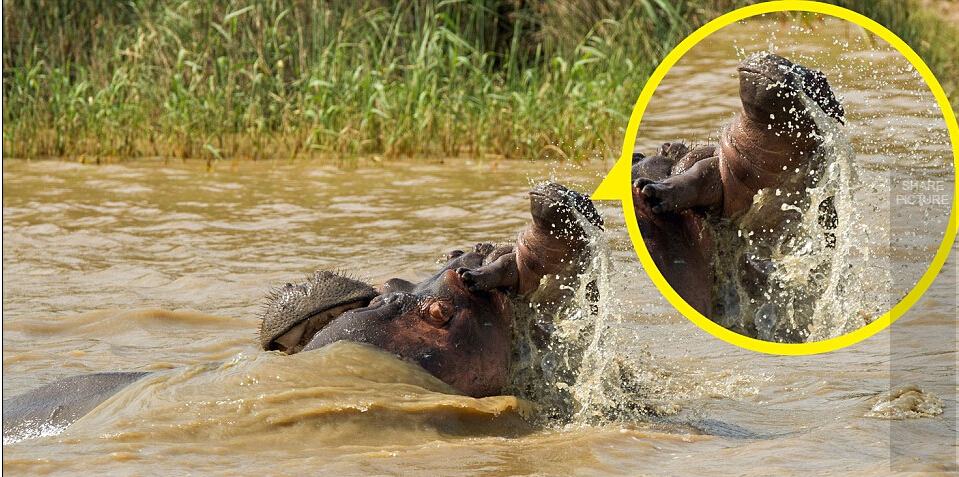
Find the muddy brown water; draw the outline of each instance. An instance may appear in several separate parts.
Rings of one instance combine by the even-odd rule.
[[[892,470],[956,472],[956,251],[926,295],[889,329],[855,345],[828,354],[800,357],[763,355],[737,348],[702,332],[670,307],[642,271],[627,236],[619,204],[601,203],[612,251],[609,293],[615,300],[605,350],[636,367],[652,402],[672,413],[658,418],[542,424],[531,417],[531,404],[507,395],[477,400],[459,396],[421,370],[373,349],[346,343],[289,358],[259,351],[254,344],[257,316],[271,287],[302,279],[317,268],[335,268],[379,284],[392,276],[419,280],[433,273],[446,252],[482,241],[510,241],[529,219],[525,192],[536,182],[550,178],[588,192],[595,188],[612,161],[582,165],[446,159],[343,166],[310,161],[221,163],[212,174],[195,162],[135,161],[89,167],[62,161],[3,161],[3,394],[7,397],[64,376],[111,370],[156,370],[60,434],[3,445],[3,471],[12,475],[185,475],[713,475],[887,474]],[[893,295],[908,288],[941,239],[941,208],[892,208],[904,178],[926,177],[952,184],[945,134],[908,70],[899,75],[881,74],[883,89],[851,78],[838,81],[852,116],[848,128],[871,209],[862,215],[866,227],[891,231],[889,239],[873,238],[880,273],[874,285]],[[694,52],[670,74],[692,79],[672,109],[647,114],[637,147],[714,132],[735,112],[734,47],[769,38],[769,30],[750,28]],[[817,30],[855,42],[859,33],[834,24]],[[893,54],[851,55],[886,67]],[[883,404],[882,398],[905,387],[904,398]],[[819,66],[853,61],[840,54]]]

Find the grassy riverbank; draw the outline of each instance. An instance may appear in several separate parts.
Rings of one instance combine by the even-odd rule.
[[[953,23],[958,7],[950,0],[825,0],[860,13],[871,18],[892,31],[914,49],[932,70],[947,93],[953,109],[959,109],[959,31],[959,24]]]
[[[749,2],[742,0],[537,1],[485,0],[481,2],[365,0],[359,8],[350,0],[231,1],[196,4],[166,0],[139,0],[103,4],[89,0],[32,0],[4,3],[3,86],[3,153],[5,157],[69,156],[89,158],[143,156],[219,158],[314,155],[380,155],[388,158],[416,154],[579,159],[617,154],[631,107],[649,74],[670,49],[695,28],[718,15]],[[895,30],[921,53],[940,76],[954,78],[946,87],[956,91],[956,41],[937,41],[956,31],[934,18],[902,13],[899,2],[842,1]]]

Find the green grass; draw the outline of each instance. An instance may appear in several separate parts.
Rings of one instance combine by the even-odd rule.
[[[221,158],[379,155],[389,158],[418,154],[580,159],[617,156],[630,110],[647,77],[670,49],[695,28],[718,15],[748,2],[741,0],[536,1],[490,0],[479,1],[367,0],[361,4],[344,0],[233,0],[198,4],[166,0],[132,0],[118,3],[87,0],[4,1],[3,88],[3,157],[73,156],[94,158],[144,156]],[[929,35],[914,18],[898,19],[890,27],[910,42]],[[944,54],[919,49],[933,68],[956,68],[947,47]],[[888,3],[857,2],[881,14]]]

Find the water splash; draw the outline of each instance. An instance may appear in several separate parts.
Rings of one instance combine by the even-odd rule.
[[[823,289],[808,325],[808,341],[817,341],[837,337],[856,330],[873,321],[887,303],[891,278],[889,268],[880,264],[876,256],[873,235],[877,233],[863,217],[865,200],[859,200],[858,193],[860,183],[852,147],[838,124],[816,107],[812,112],[823,137],[823,154],[830,159],[820,186],[807,190],[813,203],[833,196],[837,217],[835,231],[835,245],[817,250],[821,267],[829,266],[825,273],[816,277]],[[808,227],[814,220],[815,211],[808,210],[802,222]],[[801,273],[803,269],[792,269],[787,265],[782,272],[792,274]],[[807,107],[813,102],[806,97]]]
[[[796,170],[796,179],[808,182],[804,194],[788,193],[789,187],[763,189],[756,195],[752,206],[736,223],[725,221],[715,227],[718,315],[715,321],[734,331],[763,340],[781,342],[809,342],[837,337],[855,330],[873,321],[886,301],[887,285],[890,281],[888,267],[876,266],[872,233],[863,217],[862,202],[857,195],[859,184],[854,152],[839,123],[824,112],[815,101],[804,94],[798,93],[818,127],[819,150],[807,170]],[[772,209],[781,211],[789,218],[776,228],[762,222]]]
[[[2,442],[3,446],[16,443],[24,440],[58,435],[66,429],[67,425],[58,425],[48,422],[42,422],[26,421],[20,423],[14,428],[5,430]]]
[[[867,417],[892,420],[914,419],[937,416],[943,413],[944,403],[940,398],[930,394],[915,386],[908,386],[891,392],[878,398],[871,409],[863,415]]]
[[[511,384],[505,391],[533,402],[536,410],[534,419],[545,425],[583,426],[615,421],[635,421],[648,416],[676,412],[675,405],[664,405],[651,398],[652,392],[633,362],[625,360],[619,351],[623,348],[617,342],[622,316],[614,310],[612,251],[602,231],[577,214],[577,219],[588,239],[585,263],[581,272],[571,280],[546,276],[540,290],[554,289],[557,285],[550,280],[563,280],[559,285],[565,292],[560,302],[542,306],[536,291],[527,301],[517,302],[517,318],[514,328],[515,355]]]

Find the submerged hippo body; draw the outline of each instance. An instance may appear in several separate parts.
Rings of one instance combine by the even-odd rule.
[[[9,439],[18,439],[56,434],[127,386],[149,374],[148,372],[119,372],[115,373],[99,373],[65,378],[3,401],[3,435],[5,443]]]
[[[689,151],[674,161],[677,166],[667,170],[670,174],[664,178],[654,173],[662,168],[650,167],[634,172],[634,201],[640,226],[664,220],[672,214],[685,215],[686,224],[696,221],[688,213],[708,220],[714,230],[723,229],[735,231],[734,236],[748,237],[751,250],[739,263],[720,265],[737,269],[739,283],[752,297],[761,297],[769,287],[769,275],[775,268],[772,258],[778,245],[801,220],[801,211],[809,208],[807,188],[816,186],[822,172],[822,133],[816,123],[816,108],[840,122],[844,122],[844,111],[822,73],[794,63],[770,52],[751,55],[738,66],[742,110],[722,131],[720,143],[711,154],[703,154],[703,150]],[[703,254],[683,251],[682,247],[697,249],[696,245],[674,231],[660,228],[661,235],[673,236],[680,245],[680,250],[667,250],[667,239],[646,244],[654,258],[659,254],[672,260],[698,262]],[[827,199],[819,207],[821,224],[834,227],[836,214],[831,200]],[[688,273],[674,272],[677,282],[667,279],[684,296],[683,289],[699,287],[700,281],[681,282]],[[764,204],[757,207],[753,200],[762,191],[769,191]],[[710,313],[721,307],[722,298],[716,298]],[[826,236],[827,243],[835,238]]]

